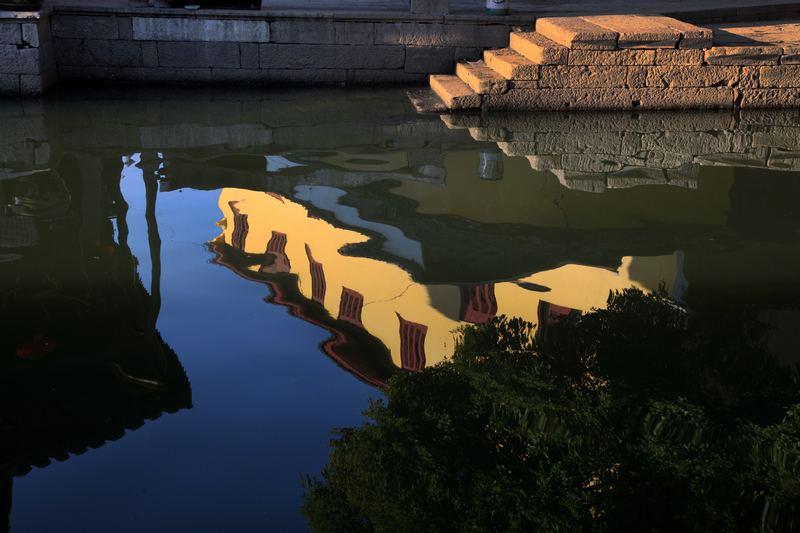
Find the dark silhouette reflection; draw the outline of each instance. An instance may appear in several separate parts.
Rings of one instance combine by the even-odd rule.
[[[390,381],[385,402],[372,403],[365,413],[370,421],[359,427],[339,430],[321,479],[307,479],[303,511],[314,531],[799,531],[800,517],[800,371],[780,363],[767,351],[767,328],[759,318],[760,310],[749,306],[731,306],[711,314],[685,310],[663,296],[628,290],[610,296],[607,308],[582,315],[567,309],[539,309],[548,316],[546,335],[522,320],[499,318],[463,329],[453,360],[419,372],[401,372]]]
[[[136,260],[127,244],[126,204],[119,190],[121,164],[119,158],[67,155],[53,171],[4,183],[0,193],[0,216],[25,231],[3,232],[0,247],[5,260],[0,263],[0,314],[3,318],[3,334],[0,338],[0,512],[4,529],[10,511],[12,478],[56,460],[61,461],[124,436],[125,430],[134,430],[164,413],[191,407],[191,387],[176,355],[155,330],[160,304],[160,242],[155,214],[155,175],[145,176],[147,195],[146,215],[151,257],[151,285],[149,294],[140,281]],[[116,242],[113,221],[118,229]]]

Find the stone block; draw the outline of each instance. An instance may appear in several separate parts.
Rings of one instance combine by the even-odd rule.
[[[484,52],[484,60],[488,66],[509,80],[537,80],[539,76],[539,66],[520,54],[509,48],[494,50],[488,50]]]
[[[433,47],[407,46],[406,49],[404,71],[408,73],[433,74],[440,74],[449,73],[453,71],[454,59],[454,49],[451,47]]]
[[[118,26],[119,38],[125,40],[133,40],[132,17],[117,17]]]
[[[484,95],[483,109],[489,111],[530,111],[545,110],[552,111],[575,110],[620,110],[643,109],[708,109],[733,108],[734,90],[729,88],[638,89],[571,88],[559,89],[513,90],[503,94]]]
[[[583,19],[599,26],[618,33],[617,48],[675,48],[681,36],[680,32],[660,22],[658,17],[651,17],[644,15],[599,15],[584,17]]]
[[[769,65],[778,64],[783,51],[781,47],[775,46],[722,46],[705,50],[704,55],[705,62],[710,65],[736,65],[740,66],[755,65]]]
[[[157,42],[157,49],[159,65],[163,67],[190,68],[214,67],[227,68],[238,68],[240,64],[239,44],[231,42]]]
[[[335,28],[332,20],[298,19],[288,19],[286,20],[275,21],[270,23],[270,42],[277,43],[302,44],[331,44],[335,43]]]
[[[120,69],[116,75],[119,80],[128,81],[132,82],[182,84],[202,82],[207,83],[211,81],[211,68],[170,68],[126,67]]]
[[[765,88],[796,88],[800,87],[800,65],[782,65],[778,66],[765,66],[760,68],[760,87]]]
[[[507,80],[490,68],[482,61],[468,63],[459,63],[456,67],[456,75],[469,86],[475,92],[479,94],[487,94],[502,93],[507,90]]]
[[[655,65],[702,65],[704,61],[704,52],[700,49],[660,49],[655,51]]]
[[[620,66],[637,65],[642,66],[655,64],[657,52],[668,51],[673,50],[618,50],[608,51],[586,50],[570,50],[567,63],[570,65],[601,66],[599,65],[616,66]],[[702,62],[702,52],[700,58]]]
[[[409,72],[399,69],[355,69],[348,71],[348,83],[355,85],[418,85],[424,83],[427,77],[426,74]]]
[[[38,74],[40,70],[40,49],[36,48],[19,48],[15,45],[0,45],[0,73],[9,74]]]
[[[158,62],[158,57],[157,46],[156,42],[146,41],[141,41],[142,57],[142,66],[147,67],[156,67],[160,64]]]
[[[51,39],[49,18],[39,20],[37,23],[26,23],[22,24],[22,42],[29,47],[40,47]]]
[[[533,170],[541,171],[559,169],[561,168],[561,157],[550,155],[526,155],[530,165]]]
[[[269,24],[265,21],[251,20],[217,19],[174,18],[164,17],[135,17],[133,21],[132,31],[134,40],[152,40],[161,41],[252,42],[265,43],[270,41],[270,31]]]
[[[116,17],[112,16],[68,15],[59,15],[51,16],[51,21],[52,33],[54,37],[69,38],[114,39],[119,39],[119,27]]]
[[[259,85],[342,85],[347,81],[347,71],[342,69],[225,69],[213,68],[211,74],[211,80],[216,83],[241,83]]]
[[[557,43],[572,49],[612,50],[616,48],[618,33],[598,26],[579,17],[548,17],[536,19],[536,32]]]
[[[703,49],[712,47],[713,33],[711,29],[698,26],[681,21],[670,17],[656,16],[650,16],[651,19],[657,19],[662,23],[669,27],[676,29],[681,33],[681,37],[678,43],[678,48],[683,49]]]
[[[777,150],[771,150],[769,156],[767,163],[768,167],[781,170],[800,171],[800,151],[786,151],[775,149]]]
[[[375,32],[374,23],[370,22],[334,22],[335,40],[335,44],[373,44]]]
[[[755,147],[762,147],[777,148],[794,151],[800,151],[800,128],[795,127],[775,126],[759,131],[752,132],[752,145]]]
[[[455,62],[466,61],[476,61],[481,59],[483,54],[483,49],[475,47],[456,47],[454,50],[454,58]]]
[[[240,63],[242,68],[251,68],[255,69],[259,68],[259,55],[258,44],[254,43],[239,43],[240,55]]]
[[[259,49],[260,67],[282,69],[305,68],[382,69],[403,68],[405,60],[405,47],[401,46],[359,45],[313,45],[291,44],[262,44]]]
[[[603,66],[599,67],[585,66],[541,66],[539,76],[539,87],[546,88],[624,88],[626,83],[626,67],[616,66]]]
[[[742,89],[740,106],[744,109],[753,108],[761,108],[768,109],[792,107],[800,107],[800,89]]]
[[[5,44],[12,45],[21,44],[22,40],[22,33],[21,24],[0,21],[0,44]]]
[[[566,188],[579,191],[599,194],[605,192],[606,188],[606,180],[605,176],[598,175],[594,173],[583,173],[574,171],[554,170],[549,171],[555,175],[561,185]]]
[[[762,67],[754,66],[750,67],[741,67],[740,76],[739,74],[740,80],[739,86],[745,88],[756,88],[760,87],[760,72]]]
[[[95,65],[95,61],[83,39],[55,39],[56,62],[60,66],[88,66]]]
[[[800,45],[783,45],[783,54],[781,58],[781,64],[800,64]]]
[[[580,154],[564,154],[562,157],[562,168],[566,170],[584,172],[603,173],[619,171],[623,168],[622,162],[616,160],[612,157],[600,155]]]
[[[66,66],[60,65],[58,68],[59,77],[61,80],[78,81],[112,81],[117,80],[120,76],[121,68],[117,67],[74,66]]]
[[[46,91],[47,87],[42,76],[37,74],[22,74],[20,77],[20,93],[23,95],[41,95]]]
[[[90,56],[93,60],[93,64],[97,66],[116,66],[120,67],[125,66],[142,66],[142,51],[140,42],[130,41],[114,40],[110,41],[106,40],[86,40],[84,42]]]
[[[19,94],[20,88],[20,76],[17,74],[4,74],[0,73],[0,94],[9,95],[15,95]]]
[[[396,22],[392,23],[375,23],[375,44],[394,45],[398,44],[420,46],[451,46],[497,48],[507,46],[509,35],[508,27],[504,25],[427,23],[419,22]]]
[[[647,75],[645,81],[645,87],[661,87],[665,88],[686,87],[729,87],[738,86],[740,79],[739,68],[732,66],[660,66],[647,68]]]
[[[509,47],[516,52],[534,63],[544,65],[563,65],[567,63],[569,49],[547,38],[536,32],[511,32],[509,42]]]
[[[449,14],[449,0],[410,0],[410,13],[416,14],[444,15]]]
[[[440,98],[444,102],[448,109],[454,110],[465,109],[475,109],[481,106],[481,96],[470,89],[469,86],[457,77],[449,75],[430,75],[430,87]]]

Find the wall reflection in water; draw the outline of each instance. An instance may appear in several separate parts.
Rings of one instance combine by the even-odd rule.
[[[185,188],[218,191],[219,232],[207,245],[213,261],[245,279],[270,286],[271,301],[331,333],[322,351],[361,380],[381,388],[398,369],[419,370],[452,354],[455,328],[501,315],[520,316],[544,329],[560,317],[604,306],[610,292],[632,286],[651,291],[663,285],[670,295],[696,309],[712,310],[719,305],[749,305],[778,327],[769,334],[772,348],[785,361],[798,362],[795,346],[800,303],[800,213],[795,209],[800,192],[800,112],[777,113],[585,114],[438,117],[413,114],[401,92],[193,93],[70,95],[44,103],[0,102],[4,120],[0,156],[0,303],[6,334],[2,335],[0,482],[5,507],[10,505],[11,478],[52,459],[60,459],[118,437],[157,415],[192,406],[189,383],[178,359],[155,327],[161,305],[161,237],[158,229],[157,198]],[[127,245],[127,205],[119,186],[123,160],[143,169],[150,276],[143,286],[136,259]]]

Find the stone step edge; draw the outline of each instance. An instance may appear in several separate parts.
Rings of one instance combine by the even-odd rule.
[[[461,62],[456,65],[456,75],[464,82],[475,92],[479,94],[500,94],[505,92],[508,88],[508,82],[506,78],[499,73],[492,69],[483,61],[476,61],[474,62]]]
[[[481,95],[472,90],[469,86],[455,75],[431,75],[429,79],[430,87],[443,102],[449,110],[476,109],[480,108],[482,103]]]

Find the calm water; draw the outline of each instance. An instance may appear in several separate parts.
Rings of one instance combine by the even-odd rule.
[[[67,93],[44,101],[0,101],[0,399],[0,532],[7,517],[12,532],[69,531],[287,531],[307,528],[299,512],[301,475],[317,473],[327,461],[332,428],[360,424],[362,410],[399,369],[420,370],[452,354],[455,328],[499,315],[519,316],[544,328],[559,316],[604,306],[610,292],[632,286],[651,291],[663,287],[673,299],[699,309],[730,305],[756,306],[768,324],[771,350],[785,365],[800,362],[797,347],[800,319],[800,112],[757,113],[581,114],[438,117],[414,115],[402,92],[301,91],[266,93],[196,91]]]

